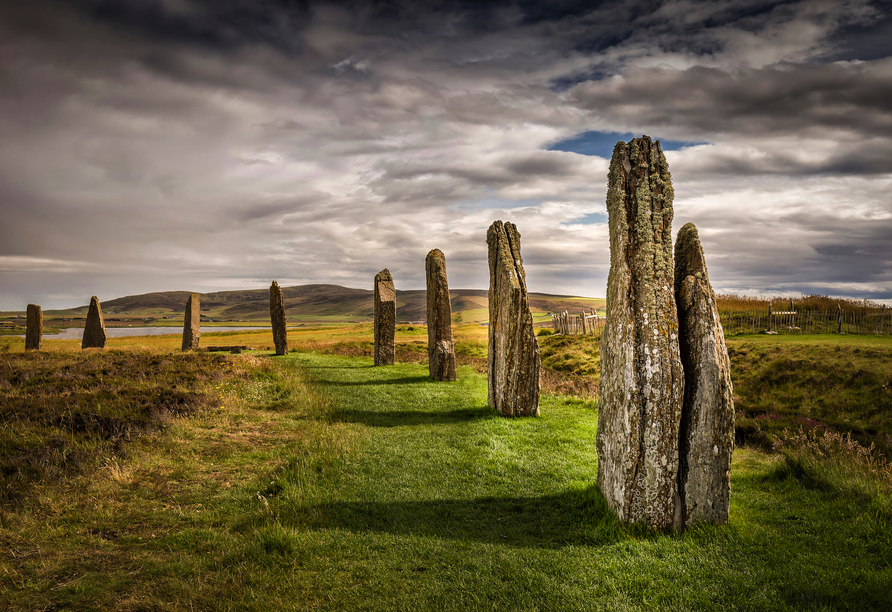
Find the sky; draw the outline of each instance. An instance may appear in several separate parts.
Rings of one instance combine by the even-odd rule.
[[[675,191],[673,232],[689,221],[698,226],[713,287],[719,293],[788,296],[822,294],[892,302],[892,3],[855,0],[626,1],[326,2],[283,0],[30,0],[0,3],[0,310],[23,310],[29,302],[57,309],[153,291],[182,290],[201,292],[324,283],[371,289],[375,272],[389,267],[398,289],[423,289],[425,255],[434,247],[444,251],[451,288],[488,288],[486,229],[499,218],[518,225],[529,291],[599,297],[605,296],[610,254],[605,199],[610,154],[616,142],[645,134],[663,143]]]

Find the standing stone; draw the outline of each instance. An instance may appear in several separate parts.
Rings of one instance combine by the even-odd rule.
[[[270,311],[272,331],[275,347],[276,355],[288,355],[288,349],[284,299],[282,291],[276,281],[273,281],[270,290]]]
[[[438,248],[429,252],[425,261],[427,285],[426,295],[427,299],[427,318],[429,365],[429,373],[432,378],[439,381],[456,381],[456,368],[452,329],[452,320],[451,305],[446,271],[445,256]]]
[[[182,344],[182,351],[195,350],[199,349],[200,331],[200,298],[199,294],[195,293],[190,296],[187,302],[185,313]]]
[[[43,321],[42,310],[40,306],[33,304],[27,305],[26,326],[25,350],[42,350],[42,329]]]
[[[374,281],[374,363],[376,365],[393,365],[395,352],[396,296],[394,282],[391,274],[386,267],[376,275]]]
[[[697,522],[724,524],[728,522],[730,498],[730,473],[734,439],[734,412],[729,360],[715,297],[709,279],[702,248],[696,227],[689,222],[679,231],[675,246],[675,293],[679,319],[679,339],[685,382],[679,445],[680,457],[679,488],[683,525],[688,526]]]
[[[103,317],[99,300],[96,296],[93,296],[90,303],[82,341],[82,348],[103,348],[106,346],[107,336]]]
[[[487,234],[490,273],[489,304],[488,386],[488,404],[503,416],[526,416],[539,414],[539,385],[540,353],[530,310],[520,249],[520,236],[515,225],[509,222],[496,221],[490,227]]]
[[[611,254],[611,266],[608,279],[606,324],[601,337],[601,371],[597,441],[599,486],[608,503],[622,521],[647,524],[655,529],[678,527],[681,515],[677,515],[678,437],[684,390],[684,376],[679,352],[677,315],[673,292],[672,238],[671,233],[673,191],[667,163],[658,143],[645,136],[615,146],[610,166],[607,197]]]

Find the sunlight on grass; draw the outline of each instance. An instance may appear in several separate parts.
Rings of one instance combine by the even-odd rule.
[[[683,534],[661,534],[619,524],[595,485],[597,402],[580,396],[544,394],[539,418],[502,419],[486,406],[486,376],[464,364],[455,383],[432,382],[423,359],[374,368],[370,358],[329,353],[361,347],[368,329],[352,326],[288,334],[300,351],[279,358],[268,355],[269,333],[236,332],[212,343],[253,345],[261,351],[240,355],[181,354],[178,336],[131,339],[114,350],[85,352],[63,343],[48,352],[24,354],[14,346],[0,357],[7,385],[0,385],[3,408],[35,417],[3,420],[8,448],[19,438],[67,440],[59,448],[93,453],[92,458],[0,505],[0,603],[9,609],[164,610],[716,610],[889,609],[892,604],[892,514],[863,488],[828,487],[781,457],[742,447],[733,457],[731,525],[694,527]],[[137,422],[160,398],[169,404],[191,393],[204,399],[115,445],[106,430],[51,430],[56,421],[42,419],[54,404],[76,401],[98,414]],[[558,341],[552,354],[584,368],[597,360],[593,346]],[[407,326],[398,333],[410,356],[424,328]],[[479,342],[478,329],[462,340]]]

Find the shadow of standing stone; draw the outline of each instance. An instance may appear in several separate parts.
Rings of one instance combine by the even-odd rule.
[[[395,322],[396,318],[395,311],[395,289],[391,272],[386,268],[374,276],[374,362],[376,366],[393,364],[395,356]]]
[[[666,160],[658,143],[645,136],[615,146],[610,166],[607,199],[609,218],[611,265],[608,279],[606,324],[601,336],[601,372],[597,437],[598,484],[608,503],[622,521],[647,524],[657,530],[680,526],[680,504],[677,499],[678,441],[685,378],[679,353],[677,312],[674,299],[671,231],[673,190]]]
[[[82,341],[82,349],[89,348],[105,348],[107,340],[107,335],[106,331],[100,303],[97,297],[93,296],[90,303]]]
[[[726,525],[729,518],[731,461],[734,442],[734,408],[730,364],[714,293],[710,283],[698,232],[694,224],[688,223],[679,231],[675,246],[675,293],[679,319],[679,339],[685,379],[679,446],[680,465],[679,488],[684,527],[700,522]]]
[[[42,350],[42,331],[43,321],[42,310],[40,306],[33,304],[27,305],[26,324],[26,329],[25,350]]]
[[[429,373],[431,377],[438,381],[456,381],[456,369],[452,327],[451,305],[446,270],[445,255],[438,249],[433,249],[428,254],[426,260],[426,284]]]
[[[539,384],[540,354],[530,311],[520,250],[520,235],[515,225],[509,222],[495,221],[487,232],[490,274],[489,303],[488,386],[488,404],[503,416],[531,416],[539,414]]]
[[[194,292],[187,301],[184,319],[182,346],[182,351],[197,350],[199,347],[200,335],[200,295]]]
[[[288,353],[284,297],[281,289],[275,280],[273,281],[270,290],[270,313],[273,338],[275,347],[276,355],[287,355]]]

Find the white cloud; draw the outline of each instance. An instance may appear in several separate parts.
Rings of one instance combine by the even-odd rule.
[[[150,17],[125,12],[104,22],[73,8],[52,14],[39,2],[0,9],[4,92],[0,92],[0,256],[20,267],[0,270],[2,308],[13,308],[33,295],[120,295],[167,289],[209,290],[261,286],[272,277],[289,284],[327,282],[364,287],[383,266],[393,270],[399,288],[422,288],[424,255],[434,246],[446,252],[451,287],[487,287],[485,229],[497,218],[518,223],[531,290],[603,296],[609,260],[606,225],[590,215],[603,212],[608,160],[543,149],[545,145],[586,130],[658,132],[662,137],[709,143],[668,154],[677,192],[676,226],[694,220],[704,237],[711,274],[726,286],[778,286],[796,265],[808,268],[807,283],[854,273],[850,287],[888,287],[881,264],[872,285],[854,263],[859,243],[883,256],[878,235],[863,224],[888,224],[892,113],[888,105],[890,60],[824,65],[801,63],[834,49],[828,38],[844,20],[870,19],[866,3],[804,2],[772,9],[765,2],[663,3],[657,10],[612,3],[579,14],[524,16],[516,6],[449,9],[434,14],[408,4],[397,16],[381,17],[372,4],[351,13],[322,3],[295,14],[270,6],[270,16],[247,7],[239,28],[231,25],[230,3],[202,7],[183,0],[164,1]],[[614,76],[559,91],[553,84],[592,71]],[[65,275],[52,273],[63,262],[70,262]]]

